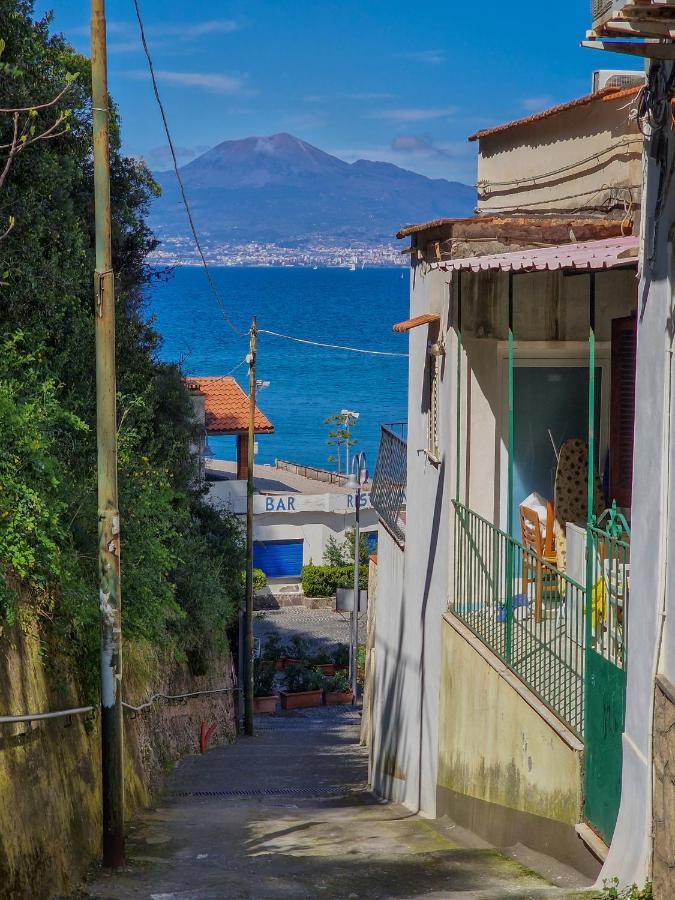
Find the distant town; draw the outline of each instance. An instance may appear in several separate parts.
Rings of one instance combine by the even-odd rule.
[[[402,255],[398,247],[391,245],[364,246],[354,245],[349,247],[329,246],[319,243],[311,246],[295,247],[285,247],[272,243],[252,241],[244,244],[231,244],[215,242],[211,245],[205,242],[204,251],[207,262],[213,265],[236,267],[240,266],[301,267],[341,267],[354,270],[366,267],[403,267],[407,265],[407,257]],[[196,253],[191,237],[163,237],[160,245],[148,259],[152,262],[165,265],[200,265],[201,261]]]

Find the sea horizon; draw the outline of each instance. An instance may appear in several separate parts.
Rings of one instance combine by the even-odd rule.
[[[400,277],[398,266],[369,266],[354,270],[339,266],[208,265],[221,299],[241,335],[236,335],[224,320],[199,265],[172,265],[168,279],[147,287],[147,311],[162,339],[158,354],[163,361],[180,363],[186,376],[231,375],[248,392],[246,357],[251,316],[256,314],[258,327],[307,340],[406,355],[408,340],[392,331],[392,325],[408,315],[408,279]],[[258,405],[274,423],[275,434],[258,436],[257,464],[272,464],[278,459],[335,470],[336,465],[327,459],[335,451],[326,444],[328,428],[323,420],[347,407],[361,414],[353,435],[358,442],[351,452],[365,450],[370,471],[374,471],[381,424],[407,418],[407,358],[403,356],[378,356],[308,346],[263,334],[259,335],[258,378],[271,384],[257,395]],[[209,445],[217,459],[235,459],[235,438],[209,436]]]

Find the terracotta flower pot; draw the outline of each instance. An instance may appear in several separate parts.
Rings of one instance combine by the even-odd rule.
[[[280,694],[282,709],[288,710],[321,706],[322,692],[319,688],[318,690],[299,692],[290,692],[282,691]]]
[[[261,714],[274,714],[276,711],[277,695],[272,695],[270,696],[254,697],[254,713]]]
[[[292,658],[283,658],[280,660],[281,664],[281,668],[284,669],[290,666],[298,665],[302,662],[298,659]]]
[[[347,704],[352,702],[353,698],[353,693],[351,690],[344,692],[324,691],[324,701],[326,705]]]
[[[331,676],[335,674],[335,665],[331,663],[327,664],[319,664],[317,667],[321,674],[327,676]]]
[[[347,672],[349,667],[348,664],[335,664],[334,669],[335,669],[335,673],[342,672]]]

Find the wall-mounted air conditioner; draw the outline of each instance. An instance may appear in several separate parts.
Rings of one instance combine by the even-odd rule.
[[[640,86],[645,83],[645,73],[638,71],[610,70],[597,70],[593,72],[592,89],[593,93],[609,88],[614,88],[619,90],[627,88]]]

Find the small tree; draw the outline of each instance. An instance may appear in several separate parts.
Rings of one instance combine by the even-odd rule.
[[[354,546],[355,534],[353,528],[346,532],[344,541],[340,542],[331,536],[327,540],[323,555],[323,564],[333,566],[348,566],[353,564],[354,556]],[[360,546],[359,559],[359,565],[367,565],[369,554],[366,535],[361,532],[359,542]]]
[[[359,418],[348,410],[330,416],[323,421],[330,428],[326,442],[329,446],[334,445],[337,453],[329,455],[328,462],[337,463],[337,472],[341,473],[341,448],[345,447],[345,471],[347,467],[347,462],[349,455],[349,449],[359,442],[351,436]]]

